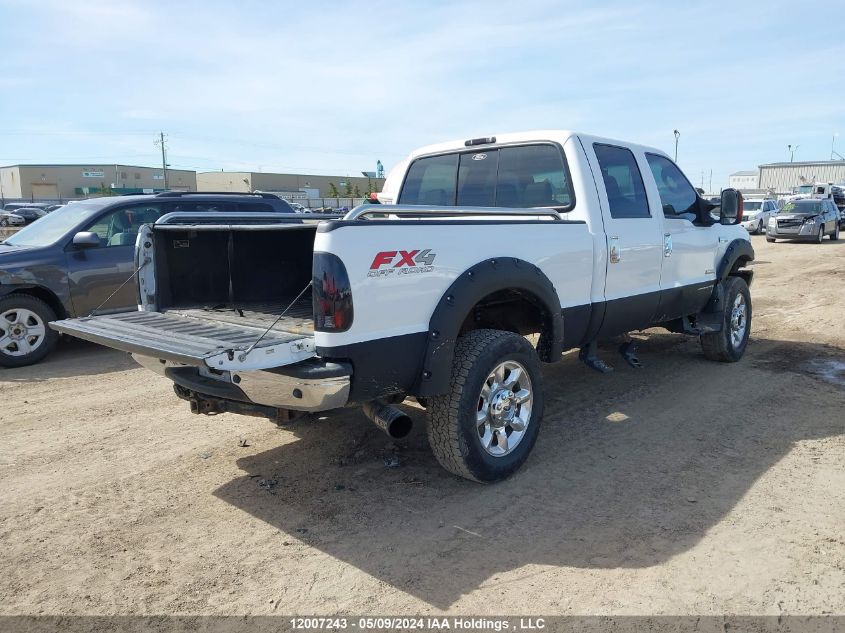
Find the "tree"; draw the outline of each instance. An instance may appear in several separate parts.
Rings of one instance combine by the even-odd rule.
[[[345,186],[345,196],[348,197],[352,197],[353,193],[352,185],[351,181],[347,180]]]
[[[358,198],[362,197],[360,189],[358,185],[356,184],[353,189],[353,197]]]
[[[339,198],[339,192],[336,186],[333,182],[329,182],[329,197],[335,198]]]
[[[368,176],[367,181],[367,187],[365,196],[369,199],[370,194],[374,192],[373,184],[371,179]]]

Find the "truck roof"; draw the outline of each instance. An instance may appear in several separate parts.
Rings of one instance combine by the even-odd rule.
[[[533,130],[529,131],[494,134],[482,139],[458,139],[425,146],[413,150],[406,159],[410,160],[422,155],[440,153],[466,149],[474,147],[482,148],[488,145],[495,145],[524,142],[541,141],[554,141],[562,145],[574,135],[591,141],[639,148],[641,150],[668,156],[665,152],[659,149],[621,140],[585,134],[568,130]],[[472,141],[490,140],[488,143],[476,142],[468,144]]]

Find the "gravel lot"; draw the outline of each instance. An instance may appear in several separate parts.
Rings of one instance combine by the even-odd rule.
[[[51,358],[36,367],[0,371],[2,406],[0,420],[0,613],[7,614],[413,614],[845,614],[845,243],[769,244],[756,235],[753,335],[744,361],[728,366],[705,361],[696,340],[655,331],[642,336],[643,371],[628,368],[609,346],[602,353],[618,370],[606,376],[590,372],[571,355],[543,371],[549,400],[541,436],[528,465],[508,482],[487,487],[454,478],[439,468],[426,446],[422,411],[409,405],[418,425],[408,440],[394,445],[358,412],[344,411],[281,429],[262,419],[229,415],[196,417],[173,395],[170,382],[136,366],[127,355],[79,341],[65,341]],[[400,466],[384,467],[396,455]]]

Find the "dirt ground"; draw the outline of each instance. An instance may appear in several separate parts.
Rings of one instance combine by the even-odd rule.
[[[417,425],[409,439],[395,445],[357,411],[343,411],[281,429],[264,420],[233,415],[195,416],[173,394],[169,381],[138,367],[127,355],[79,341],[66,341],[48,361],[30,368],[0,371],[0,614],[655,614],[845,614],[845,240],[821,245],[776,243],[754,236],[753,334],[744,361],[730,365],[705,361],[696,340],[655,331],[642,337],[643,370],[629,369],[609,346],[601,352],[618,370],[605,376],[589,371],[571,355],[544,370],[548,401],[540,439],[525,468],[505,483],[482,487],[443,472],[426,446],[423,410],[409,405]],[[399,467],[384,466],[396,456]]]

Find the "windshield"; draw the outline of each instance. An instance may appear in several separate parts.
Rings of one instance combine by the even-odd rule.
[[[795,192],[801,194],[807,194],[812,192],[812,185],[803,185],[795,188]]]
[[[806,201],[798,201],[800,202],[789,203],[785,204],[781,211],[784,214],[796,213],[801,214],[806,214],[810,213],[817,214],[822,211],[822,202]]]
[[[21,246],[35,246],[39,247],[52,245],[81,223],[102,209],[103,203],[93,203],[75,202],[42,217],[36,222],[24,228],[4,241],[5,244]]]
[[[761,209],[762,203],[761,201],[743,201],[743,211],[756,211]]]

